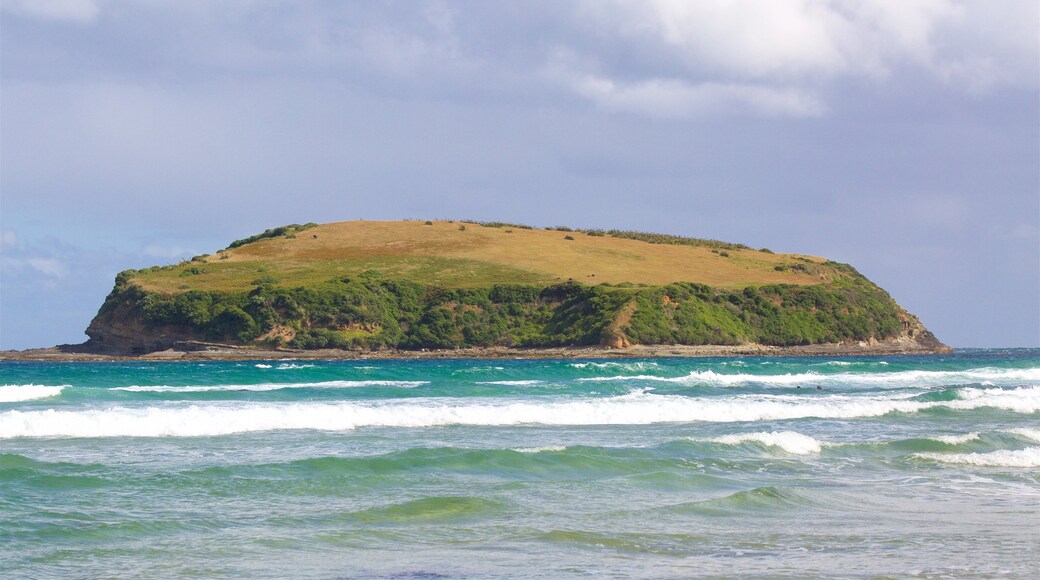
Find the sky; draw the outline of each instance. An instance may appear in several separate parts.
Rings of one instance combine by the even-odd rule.
[[[1040,10],[1035,0],[977,1],[674,0],[329,2],[252,0],[0,0],[0,349],[83,342],[85,329],[122,269],[172,263],[280,224],[365,219],[468,219],[650,231],[724,240],[851,263],[922,320],[942,341],[957,347],[1040,347]]]

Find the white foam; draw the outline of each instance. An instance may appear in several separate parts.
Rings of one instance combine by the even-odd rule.
[[[554,452],[561,452],[566,450],[567,446],[557,445],[551,445],[549,446],[518,448],[514,449],[516,451],[522,453],[531,453]]]
[[[929,439],[951,445],[956,445],[979,439],[981,434],[978,432],[971,432],[971,433],[956,435],[939,435],[927,437]]]
[[[269,369],[272,368],[272,365],[268,364],[259,363],[254,365],[257,368],[265,369]]]
[[[313,368],[317,365],[311,364],[305,364],[285,363],[277,365],[276,370],[288,370],[309,368]]]
[[[135,392],[200,392],[223,391],[269,391],[286,389],[309,388],[354,388],[372,386],[387,386],[405,388],[412,388],[427,384],[429,381],[398,381],[376,380],[362,380],[358,381],[333,381],[302,383],[272,383],[235,385],[231,384],[219,385],[197,385],[175,386],[162,385],[156,386],[137,386],[115,387],[111,390],[117,390]]]
[[[759,432],[728,435],[708,440],[717,443],[735,445],[750,442],[754,442],[773,447],[778,447],[789,453],[802,455],[819,453],[822,448],[822,444],[814,438],[792,431],[774,431],[772,432]]]
[[[581,369],[589,368],[608,369],[608,368],[632,371],[640,371],[659,367],[658,363],[649,361],[629,362],[617,362],[611,361],[609,362],[586,362],[572,363],[568,366]]]
[[[865,373],[822,373],[812,372],[777,375],[763,375],[740,373],[720,373],[710,370],[692,372],[687,375],[676,377],[667,377],[652,375],[597,377],[579,378],[578,381],[628,381],[635,380],[668,382],[688,385],[737,386],[756,384],[771,386],[820,385],[824,386],[865,385],[896,388],[937,386],[987,382],[996,385],[1009,386],[1040,383],[1040,368],[1018,369],[979,368],[962,371],[908,371]]]
[[[1040,410],[1040,387],[1033,386],[1008,389],[991,388],[987,389],[967,388],[957,390],[959,399],[942,404],[952,409],[972,409],[982,407],[991,407],[1023,413],[1034,413]]]
[[[912,413],[931,408],[973,409],[993,406],[1024,413],[1040,411],[1040,386],[985,394],[968,400],[942,401],[918,401],[887,395],[858,396],[852,395],[811,396],[783,395],[744,395],[724,398],[697,398],[638,392],[607,398],[545,398],[518,400],[491,398],[425,398],[354,402],[320,402],[280,403],[226,402],[188,405],[169,402],[162,406],[119,406],[81,410],[8,411],[0,413],[0,438],[29,437],[190,436],[215,435],[286,429],[347,430],[363,427],[431,427],[451,425],[496,426],[527,424],[556,425],[640,425],[671,422],[734,422],[773,421],[804,418],[844,418],[875,417],[894,412]]]
[[[487,381],[477,382],[477,384],[499,385],[506,386],[527,386],[545,383],[544,381],[538,380],[504,380],[500,381]]]
[[[57,386],[50,386],[30,384],[22,385],[6,385],[0,386],[0,403],[20,402],[57,396],[61,393],[64,387],[69,385]]]
[[[1034,441],[1040,442],[1040,429],[1030,428],[1014,428],[1006,431],[1006,432],[1018,435],[1025,438],[1030,439]]]
[[[990,467],[1019,467],[1023,468],[1040,467],[1040,447],[1030,447],[1020,450],[1001,450],[985,453],[948,454],[938,453],[919,453],[914,456],[951,464],[957,464]]]

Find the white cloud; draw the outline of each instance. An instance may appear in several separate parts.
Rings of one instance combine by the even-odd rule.
[[[690,2],[683,0],[616,0],[612,2],[590,1],[585,8],[597,26],[606,26],[617,30],[625,41],[639,45],[648,45],[679,62],[689,72],[719,76],[760,79],[823,78],[839,75],[878,76],[903,63],[931,63],[935,54],[934,37],[938,28],[960,22],[965,11],[950,0],[858,0],[854,2],[806,0],[739,0],[707,2]]]
[[[570,89],[606,108],[652,115],[689,116],[688,111],[741,108],[764,115],[818,116],[827,110],[824,95],[831,82],[856,77],[880,83],[897,73],[923,74],[969,94],[984,95],[1003,85],[1036,85],[1036,2],[1012,2],[995,11],[992,5],[952,0],[827,0],[740,0],[691,2],[684,0],[588,0],[579,11],[583,25],[631,55],[623,67],[604,59],[604,51],[584,51],[576,44],[555,54],[569,54]],[[986,32],[975,30],[977,21],[983,21]]]
[[[86,24],[94,22],[99,12],[97,4],[92,0],[4,0],[0,4],[0,8],[10,13],[24,15],[43,20],[52,20]]]
[[[24,261],[32,268],[48,277],[61,278],[65,276],[67,272],[66,267],[62,263],[55,259],[47,258],[29,258]]]
[[[575,80],[573,86],[577,93],[591,100],[604,109],[636,113],[659,118],[697,118],[705,115],[747,110],[768,116],[789,116],[806,117],[819,116],[825,112],[825,107],[815,96],[796,89],[745,84],[708,83],[692,84],[676,79],[657,79],[627,84],[623,84],[604,78],[587,75]]]
[[[15,230],[11,229],[4,229],[0,235],[0,247],[10,247],[12,248],[18,246],[18,239]]]

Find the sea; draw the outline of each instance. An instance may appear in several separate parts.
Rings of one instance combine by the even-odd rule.
[[[133,577],[280,578],[562,578],[815,577],[1036,578],[1040,565],[1040,350],[961,350],[944,355],[810,358],[504,359],[64,363],[0,361],[0,578]]]

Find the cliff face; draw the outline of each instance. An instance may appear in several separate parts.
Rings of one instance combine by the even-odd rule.
[[[108,298],[97,315],[93,318],[85,332],[89,338],[87,345],[88,350],[102,354],[123,355],[143,354],[172,348],[176,342],[193,340],[197,338],[189,325],[157,325],[149,324],[142,311],[140,294],[136,292],[124,292],[116,289]]]
[[[626,349],[636,345],[761,345],[808,353],[937,352],[949,350],[914,316],[897,305],[885,292],[863,279],[848,284],[807,287],[777,285],[726,291],[695,284],[673,284],[656,288],[624,288],[570,284],[546,287],[504,286],[482,289],[441,289],[371,276],[297,288],[256,287],[252,292],[224,294],[193,292],[170,296],[146,292],[124,278],[117,285],[87,329],[89,351],[108,354],[133,355],[186,347],[185,342],[206,341],[229,345],[307,349],[335,348],[362,351],[389,349],[444,349],[500,346],[527,347],[597,346],[607,349]]]
[[[851,266],[803,254],[780,254],[722,242],[635,232],[533,228],[500,223],[406,222],[350,222],[285,226],[237,241],[214,255],[204,254],[178,264],[122,272],[88,329],[88,350],[129,355],[192,347],[185,342],[203,342],[234,347],[308,350],[333,349],[357,351],[487,348],[596,348],[616,351],[651,345],[745,347],[850,351],[921,352],[945,348],[919,321]]]

